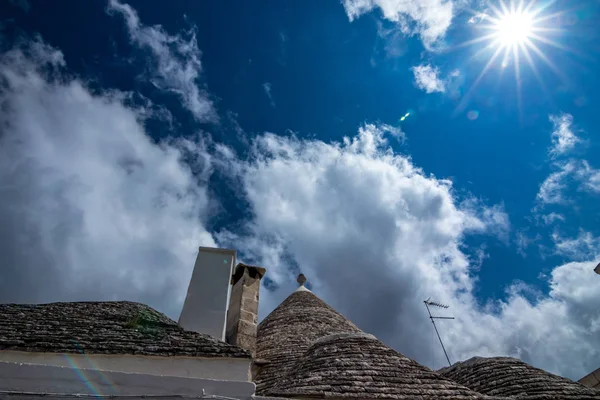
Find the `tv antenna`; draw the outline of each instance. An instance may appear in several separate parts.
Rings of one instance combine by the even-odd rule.
[[[449,359],[448,355],[444,346],[438,330],[435,323],[435,319],[455,319],[453,317],[432,316],[429,306],[437,307],[446,309],[450,306],[435,302],[429,300],[432,298],[430,298],[426,300],[425,299],[424,303],[427,309],[430,318],[445,355],[450,367],[451,363]]]

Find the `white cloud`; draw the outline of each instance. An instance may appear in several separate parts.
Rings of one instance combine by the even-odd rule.
[[[262,84],[263,88],[263,89],[269,100],[272,107],[275,107],[275,103],[272,94],[272,87],[271,83],[267,82],[266,82]]]
[[[423,64],[418,66],[412,67],[412,69],[417,87],[423,90],[427,93],[441,92],[445,92],[445,85],[443,81],[439,76],[439,69],[428,64]]]
[[[483,248],[477,249],[471,258],[464,253],[464,238],[470,234],[503,232],[508,222],[500,207],[486,207],[479,201],[459,202],[453,192],[451,182],[426,175],[407,158],[393,153],[386,143],[382,132],[372,125],[365,125],[356,137],[332,143],[266,134],[255,138],[249,161],[236,161],[233,170],[245,192],[255,218],[239,232],[225,232],[219,239],[230,243],[268,268],[268,276],[281,286],[278,291],[261,293],[261,313],[262,317],[292,291],[294,279],[291,269],[299,267],[312,283],[315,292],[366,330],[407,355],[435,368],[443,367],[444,357],[434,338],[422,301],[431,296],[434,300],[450,304],[449,314],[458,318],[441,326],[441,333],[453,361],[477,355],[515,355],[534,365],[577,379],[595,368],[600,355],[599,309],[600,293],[592,262],[567,264],[554,269],[549,278],[550,294],[543,295],[520,283],[509,287],[507,300],[480,307],[475,299],[476,269],[486,256]]]
[[[382,133],[387,134],[391,136],[397,140],[398,142],[402,143],[406,140],[406,136],[399,126],[394,126],[387,124],[381,124],[377,125],[377,127]]]
[[[468,23],[472,24],[476,24],[480,23],[484,20],[488,19],[489,17],[487,14],[487,12],[477,12],[473,14],[473,15],[468,21]]]
[[[194,30],[188,33],[189,39],[186,39],[180,35],[170,35],[159,25],[151,27],[142,25],[136,12],[130,5],[121,3],[117,0],[110,0],[107,9],[108,14],[120,13],[125,20],[132,44],[151,52],[153,59],[152,83],[159,88],[176,93],[181,100],[184,106],[199,122],[213,122],[218,118],[207,92],[200,88],[198,81],[202,71],[201,59],[201,53],[198,48]]]
[[[562,155],[574,149],[574,148],[581,140],[574,134],[572,129],[573,121],[572,115],[563,113],[559,115],[550,115],[550,120],[553,124],[553,130],[551,135],[552,139],[552,147],[550,150],[550,154],[554,156]]]
[[[552,204],[565,205],[571,202],[566,193],[571,186],[575,190],[586,191],[595,194],[600,193],[600,170],[592,168],[587,161],[574,159],[561,163],[554,163],[554,167],[559,169],[547,177],[541,185],[537,195],[537,200],[540,205]],[[549,214],[543,221],[547,223],[560,219],[560,215]]]
[[[427,49],[431,49],[436,42],[443,38],[452,21],[455,5],[451,0],[427,0],[417,1],[395,0],[341,0],[350,22],[362,15],[371,11],[376,8],[380,9],[384,18],[398,24],[402,31],[407,35],[418,34]]]
[[[371,65],[374,66],[377,64],[376,57],[380,52],[384,53],[387,59],[393,59],[401,57],[406,54],[408,50],[407,37],[400,27],[394,26],[389,28],[385,27],[383,21],[377,21],[377,31],[378,39],[371,60]]]
[[[515,243],[517,247],[517,253],[523,257],[527,257],[526,251],[530,246],[540,240],[542,238],[538,233],[534,236],[526,234],[528,229],[521,229],[516,232],[515,239]]]
[[[0,141],[0,248],[2,271],[0,282],[0,301],[35,302],[106,299],[143,301],[175,316],[184,297],[197,247],[202,244],[212,246],[216,243],[203,226],[210,204],[206,188],[197,183],[197,179],[205,179],[210,171],[200,144],[183,140],[170,140],[155,144],[144,131],[143,118],[150,110],[126,107],[123,102],[127,95],[116,91],[93,95],[82,82],[65,74],[62,54],[38,41],[3,54],[0,64],[0,78],[3,83],[0,99],[3,109],[0,119],[3,129]],[[182,160],[182,155],[191,156],[197,178]]]
[[[576,175],[582,184],[582,189],[595,193],[600,193],[600,170],[591,167],[588,162],[584,160],[581,165],[581,168],[577,171]]]
[[[559,170],[550,174],[541,185],[537,195],[537,200],[542,204],[567,204],[567,199],[564,194],[564,192],[567,187],[567,179],[576,169],[575,162],[568,162],[559,165]]]
[[[536,214],[536,218],[540,218],[539,212],[542,206],[549,204],[565,205],[571,203],[566,194],[569,189],[572,194],[575,190],[600,193],[600,170],[591,167],[588,161],[572,157],[564,161],[553,161],[552,166],[555,170],[543,181],[536,197],[538,204],[533,210]],[[571,115],[563,113],[557,116],[550,115],[550,120],[553,124],[552,139],[553,144],[549,151],[549,155],[555,159],[560,156],[564,156],[576,147],[574,146],[583,141],[572,132],[573,119]],[[542,217],[545,223],[548,224],[559,219],[564,221],[564,216],[552,213]]]
[[[591,232],[587,232],[582,230],[576,238],[566,238],[555,232],[552,236],[555,246],[555,250],[556,254],[565,256],[572,260],[583,260],[594,259],[600,255],[600,237],[594,237]]]
[[[543,221],[546,225],[550,225],[557,221],[565,222],[565,218],[562,214],[554,213],[556,212],[551,212],[551,213],[544,215],[541,216],[541,217]]]

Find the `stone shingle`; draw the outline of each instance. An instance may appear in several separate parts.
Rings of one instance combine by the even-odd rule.
[[[277,384],[267,391],[268,395],[287,397],[316,398],[330,397],[339,398],[354,398],[365,399],[372,398],[425,400],[426,399],[484,399],[488,398],[446,378],[391,349],[372,336],[361,333],[333,335],[317,340],[295,363],[288,371],[287,375],[280,379]]]
[[[484,399],[488,398],[448,379],[406,357],[385,345],[372,336],[364,333],[351,322],[309,291],[302,288],[293,293],[262,321],[258,328],[257,357],[261,367],[255,379],[258,395],[275,396],[291,398],[422,399]]]
[[[470,359],[439,370],[441,375],[468,387],[473,390],[484,394],[511,397],[517,397],[529,400],[562,399],[569,400],[600,399],[600,391],[531,366],[519,359],[507,357],[495,357],[489,358],[475,357]]]
[[[255,380],[257,387],[257,394],[262,394],[272,387],[280,379],[286,374],[288,369],[298,360],[315,340],[331,334],[346,332],[361,332],[356,326],[316,296],[311,291],[296,291],[285,300],[259,324],[257,336],[257,359],[264,363]]]
[[[65,353],[114,354],[168,356],[223,357],[250,358],[248,352],[207,335],[183,330],[177,323],[148,306],[139,303],[119,301],[120,302],[76,302],[29,305],[17,304],[0,304],[0,350]]]

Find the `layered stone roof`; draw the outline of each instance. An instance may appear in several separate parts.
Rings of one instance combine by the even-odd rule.
[[[298,398],[423,399],[484,399],[488,398],[444,377],[397,352],[364,332],[302,285],[277,307],[258,327],[257,358],[261,368],[255,379],[258,395]]]
[[[480,393],[497,396],[516,397],[531,400],[554,399],[570,399],[574,400],[593,399],[600,399],[600,391],[534,367],[516,358],[504,357],[495,357],[489,358],[475,357],[470,359],[439,370],[441,375]]]
[[[120,301],[116,302],[72,302],[29,305],[17,304],[0,304],[0,350],[9,350],[39,352],[115,354],[166,356],[222,357],[250,358],[250,354],[241,348],[223,342],[204,334],[184,330],[174,321],[146,305],[132,302]]]
[[[299,290],[293,293],[265,318],[258,326],[256,358],[264,364],[255,380],[257,387],[257,394],[265,393],[284,377],[290,368],[306,351],[314,341],[331,334],[349,332],[361,332],[360,329],[308,290]]]
[[[350,333],[327,336],[314,342],[309,348],[293,365],[285,376],[278,380],[277,384],[268,390],[266,394],[274,396],[309,398],[341,398],[368,399],[372,398],[425,400],[426,399],[484,399],[488,398],[444,377],[408,358],[385,345],[374,337],[363,333]]]

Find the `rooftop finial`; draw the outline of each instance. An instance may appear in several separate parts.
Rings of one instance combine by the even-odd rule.
[[[303,286],[307,280],[304,274],[300,273],[298,276],[297,281],[300,285],[301,286]]]
[[[307,280],[304,274],[300,273],[298,276],[297,281],[299,283],[299,287],[295,290],[298,291],[306,291],[310,292],[310,290],[304,286]]]

